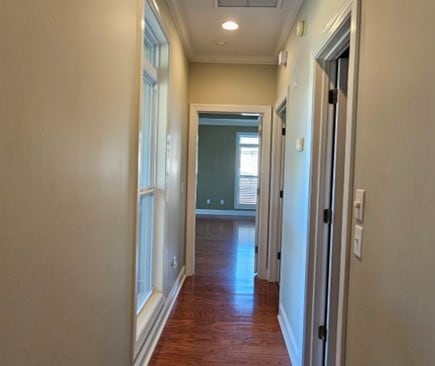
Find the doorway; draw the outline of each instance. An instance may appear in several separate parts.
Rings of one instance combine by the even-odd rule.
[[[218,114],[209,114],[201,113],[199,116],[198,137],[197,180],[196,215],[225,216],[255,216],[257,196],[257,187],[259,167],[258,161],[260,151],[259,138],[259,128],[262,116],[258,115]]]
[[[260,145],[259,131],[262,121],[262,116],[258,114],[199,113],[198,136],[196,209],[196,227],[204,219],[215,219],[219,222],[226,218],[247,218],[253,225],[254,229],[258,223],[256,219],[258,198],[257,191],[260,167],[259,160],[261,150]],[[249,275],[256,273],[256,252],[258,235],[252,235],[252,268],[248,269]],[[253,229],[253,234],[259,231]]]
[[[269,194],[270,152],[271,120],[271,107],[267,106],[217,105],[203,105],[191,104],[190,109],[188,147],[187,203],[186,211],[186,274],[189,276],[195,274],[195,239],[196,217],[195,213],[197,204],[196,202],[198,163],[198,134],[199,116],[202,114],[256,114],[261,117],[262,124],[259,128],[260,146],[260,155],[259,160],[260,164],[258,184],[257,210],[256,213],[256,242],[258,247],[256,264],[258,278],[263,279],[267,279],[267,255],[268,249],[267,245],[269,208],[268,209]]]
[[[270,249],[268,259],[268,280],[279,283],[280,279],[281,261],[282,233],[283,206],[284,198],[284,180],[286,136],[287,97],[279,100],[274,109],[272,132],[271,174],[270,191],[269,226],[269,237]]]
[[[337,263],[340,254],[342,222],[343,188],[344,172],[344,156],[347,102],[348,58],[349,51],[347,48],[339,58],[330,62],[332,88],[329,90],[328,101],[330,107],[325,142],[326,146],[325,155],[325,163],[323,194],[324,198],[323,225],[323,235],[321,239],[322,245],[325,249],[324,261],[320,267],[320,276],[324,282],[323,287],[324,295],[319,300],[319,307],[324,310],[323,323],[318,329],[318,337],[323,346],[321,359],[322,365],[332,365],[334,358],[334,350],[328,348],[326,344],[334,344],[336,340],[337,306],[337,287],[333,285],[339,281],[339,267]]]
[[[305,332],[304,339],[304,365],[338,366],[343,364],[345,324],[350,237],[352,230],[352,181],[353,171],[356,87],[358,36],[359,27],[358,18],[359,4],[358,0],[348,0],[329,23],[324,31],[325,35],[315,57],[314,104],[312,144],[312,164],[310,182],[310,219],[307,282]]]

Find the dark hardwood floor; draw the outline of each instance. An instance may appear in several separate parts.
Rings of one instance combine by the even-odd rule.
[[[149,365],[208,365],[259,365],[291,365],[277,321],[278,303],[278,292],[277,285],[256,279],[253,274],[254,266],[254,221],[250,219],[234,219],[198,218],[197,222],[196,261],[196,276],[187,278],[182,289]]]

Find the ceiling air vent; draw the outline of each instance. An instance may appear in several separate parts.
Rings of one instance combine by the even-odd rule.
[[[282,4],[282,0],[215,0],[215,7],[232,7],[253,8],[280,8]]]

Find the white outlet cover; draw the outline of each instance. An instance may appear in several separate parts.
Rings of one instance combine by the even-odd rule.
[[[355,231],[353,245],[353,250],[355,257],[356,257],[361,260],[362,258],[362,254],[363,234],[363,227],[359,225],[355,225]]]
[[[177,267],[177,258],[174,256],[173,256],[170,262],[171,268],[174,269]]]

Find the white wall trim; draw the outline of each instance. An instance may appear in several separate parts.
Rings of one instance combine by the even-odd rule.
[[[213,4],[214,8],[224,8],[224,9],[228,7],[224,6],[220,7],[219,4],[218,0],[213,0]],[[278,4],[274,7],[277,9],[280,9],[282,6],[283,0],[278,0],[277,3]]]
[[[188,58],[190,62],[207,63],[222,63],[245,64],[252,64],[275,65],[277,64],[278,53],[282,50],[294,25],[295,19],[304,0],[297,0],[291,4],[286,20],[284,22],[277,41],[273,50],[273,54],[260,56],[225,56],[217,54],[212,55],[208,54],[203,54],[197,53],[193,46],[192,38],[187,24],[184,10],[180,0],[167,0],[167,3],[177,30],[179,34]],[[278,4],[282,1],[283,0],[279,0]],[[280,8],[281,6],[276,7]]]
[[[289,13],[280,34],[275,50],[275,64],[279,63],[277,59],[279,52],[283,50],[285,46],[291,32],[295,24],[296,19],[303,2],[303,0],[295,0],[294,3],[294,8]]]
[[[185,19],[184,11],[182,7],[181,1],[177,0],[166,0],[171,13],[174,23],[183,45],[188,59],[190,59],[192,52],[192,46],[190,34]]]
[[[166,207],[164,201],[165,185],[166,146],[162,146],[153,153],[161,159],[157,162],[156,179],[155,195],[155,221],[159,223],[158,228],[154,234],[155,238],[153,261],[154,266],[153,281],[154,290],[143,310],[138,315],[136,310],[137,296],[136,268],[137,264],[137,251],[139,227],[135,222],[135,231],[133,256],[134,274],[132,284],[131,323],[131,334],[130,357],[132,361],[136,359],[150,330],[158,316],[165,301],[164,286],[164,265],[163,258],[165,249]],[[144,31],[145,19],[155,30],[158,41],[162,42],[160,63],[161,65],[169,63],[169,52],[170,38],[168,38],[168,24],[153,0],[138,1],[138,18],[137,29],[138,35],[137,39],[139,43],[138,66],[137,88],[138,94],[138,118],[137,123],[138,129],[142,120],[143,106],[141,101],[143,92],[143,79],[144,67],[147,62],[144,57],[143,49],[144,45]],[[158,130],[155,138],[157,142],[158,136],[165,136],[167,127],[166,121],[167,105],[167,74],[163,70],[157,82],[159,86],[159,97],[157,103]],[[135,221],[138,217],[139,201],[137,201],[135,213]],[[135,148],[139,149],[138,143]],[[136,159],[136,168],[138,163]],[[138,149],[136,157],[138,157]]]
[[[270,65],[277,65],[277,59],[274,55],[270,56],[233,56],[211,55],[205,55],[197,54],[191,56],[190,61],[196,63],[228,63],[235,64]]]
[[[289,356],[292,366],[301,366],[300,353],[297,348],[297,345],[294,334],[290,326],[286,312],[284,307],[280,301],[279,308],[278,320],[284,339],[285,343]]]
[[[320,41],[316,48],[315,57],[317,59],[322,59],[327,60],[332,58],[332,54],[333,50],[329,46],[332,41],[337,42],[336,37],[341,38],[344,33],[348,33],[348,30],[343,30],[343,26],[347,20],[351,20],[352,17],[352,22],[356,20],[352,14],[355,15],[355,11],[357,11],[358,4],[358,0],[344,0],[340,7],[335,14],[325,26],[321,35]],[[355,34],[356,29],[350,29]]]
[[[255,217],[256,215],[256,211],[254,210],[249,211],[247,210],[224,210],[204,209],[196,209],[196,215],[203,215],[224,216],[246,216]]]
[[[283,167],[281,164],[283,159],[282,152],[283,143],[282,128],[283,124],[286,125],[286,121],[282,121],[280,114],[283,110],[287,110],[288,90],[286,88],[286,93],[280,96],[275,103],[272,125],[271,162],[270,171],[270,191],[269,214],[269,235],[268,239],[269,243],[268,268],[268,281],[273,282],[279,281],[280,265],[278,258],[279,246],[282,236],[282,198],[280,198],[281,184],[281,176]]]
[[[349,243],[352,229],[353,191],[354,165],[355,155],[355,139],[357,108],[358,78],[359,50],[360,22],[360,0],[353,0],[349,1],[348,10],[350,14],[350,49],[348,90],[347,121],[344,170],[342,221],[342,227],[341,240],[346,245],[342,245],[340,259],[340,277],[338,287],[338,321],[337,326],[336,365],[345,365],[345,335],[347,312],[348,286],[348,278],[350,255],[350,248]]]
[[[188,145],[187,190],[186,221],[186,275],[193,275],[195,266],[195,222],[197,165],[198,135],[199,113],[257,113],[262,115],[263,121],[262,125],[261,148],[261,154],[260,158],[261,162],[260,187],[260,196],[257,207],[258,227],[259,228],[257,237],[258,247],[258,264],[257,273],[259,278],[264,279],[267,277],[268,230],[268,214],[269,191],[270,155],[272,110],[271,106],[263,105],[231,105],[209,104],[191,104],[189,118]]]
[[[146,366],[148,363],[160,338],[160,337],[175,303],[186,277],[185,272],[185,267],[182,267],[178,276],[170,292],[169,293],[164,305],[145,341],[145,342],[138,355],[134,363],[134,366]]]

